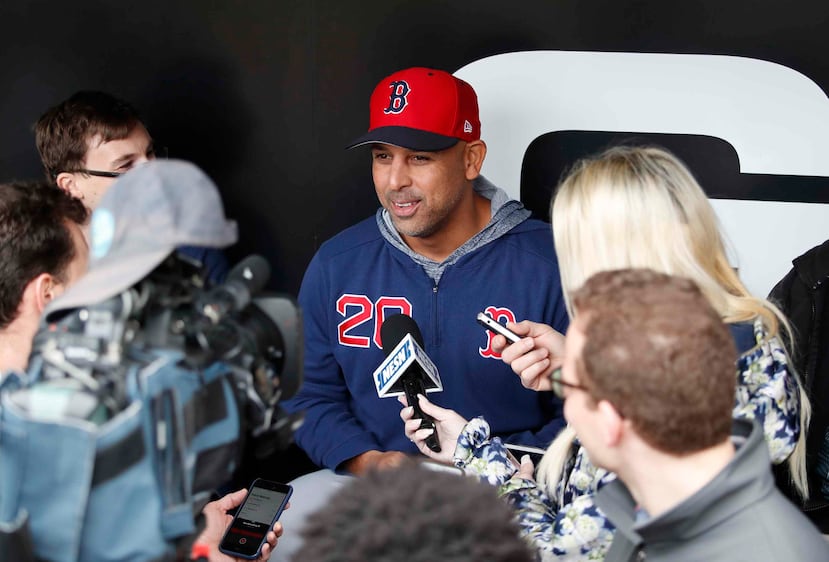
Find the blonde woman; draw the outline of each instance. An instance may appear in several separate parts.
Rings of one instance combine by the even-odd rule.
[[[578,162],[559,186],[552,204],[553,231],[568,311],[574,315],[569,296],[597,271],[628,268],[645,268],[693,279],[730,327],[739,351],[734,417],[756,418],[763,427],[772,460],[776,463],[788,460],[795,485],[806,496],[804,436],[809,413],[808,403],[788,363],[787,354],[777,333],[786,323],[773,304],[750,295],[728,262],[718,223],[710,202],[687,168],[672,154],[662,149],[645,147],[615,147],[595,157]],[[538,484],[532,480],[533,466],[524,458],[519,468],[498,439],[490,439],[488,425],[481,417],[468,422],[450,410],[442,409],[421,398],[421,408],[435,418],[443,452],[436,455],[422,444],[429,430],[418,431],[410,407],[401,411],[407,434],[430,457],[463,467],[499,486],[502,494],[516,507],[524,533],[546,558],[602,559],[612,539],[613,528],[592,500],[597,490],[616,476],[592,465],[570,429],[565,429],[546,451],[536,473]],[[508,325],[524,339],[503,349],[502,359],[510,364],[527,388],[543,391],[552,389],[550,375],[561,365],[564,337],[548,326],[527,321]],[[496,345],[507,346],[503,336],[496,337]]]

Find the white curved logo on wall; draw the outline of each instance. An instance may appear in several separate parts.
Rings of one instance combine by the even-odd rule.
[[[568,130],[692,134],[719,137],[732,145],[738,154],[741,174],[755,173],[829,177],[829,98],[812,80],[788,67],[756,59],[717,55],[533,51],[502,54],[472,62],[454,73],[474,86],[479,98],[483,137],[490,149],[482,172],[514,197],[519,198],[521,166],[526,149],[535,138],[548,133]],[[732,247],[732,259],[751,291],[762,296],[789,270],[793,258],[829,237],[829,205],[821,204],[716,199],[712,202]]]

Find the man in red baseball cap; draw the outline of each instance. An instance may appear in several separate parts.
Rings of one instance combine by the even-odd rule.
[[[510,443],[545,448],[563,425],[560,403],[553,395],[527,390],[491,346],[492,336],[476,322],[477,313],[484,311],[503,322],[527,319],[548,323],[563,333],[568,323],[549,224],[529,218],[529,211],[479,174],[487,152],[481,133],[477,97],[471,85],[444,71],[417,67],[395,72],[376,85],[369,104],[369,130],[349,145],[370,147],[374,187],[382,207],[373,216],[343,231],[323,244],[307,269],[299,295],[304,318],[305,364],[303,388],[285,408],[305,411],[305,421],[296,434],[298,445],[324,470],[296,479],[293,508],[283,521],[288,532],[337,484],[333,471],[361,476],[369,469],[396,466],[409,455],[420,454],[405,436],[396,399],[380,398],[372,374],[384,358],[380,328],[387,317],[401,313],[412,316],[423,335],[423,348],[437,367],[444,387],[429,396],[433,401],[470,416],[485,415],[494,434]],[[293,549],[283,538],[275,559],[288,558]]]
[[[487,225],[491,218],[491,201],[472,190],[472,181],[478,176],[486,154],[486,144],[482,141],[476,94],[469,84],[445,72],[426,68],[411,68],[393,74],[382,81],[375,89],[370,101],[370,130],[354,141],[348,148],[371,144],[374,183],[378,197],[394,227],[408,246],[417,253],[439,263]]]

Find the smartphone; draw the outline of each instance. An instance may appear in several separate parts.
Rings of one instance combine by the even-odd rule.
[[[446,472],[457,475],[462,476],[466,475],[465,470],[454,466],[436,462],[432,461],[421,461],[421,465],[426,469],[438,472]]]
[[[478,323],[494,333],[504,336],[509,343],[516,343],[522,338],[497,321],[488,314],[480,311],[477,316]]]
[[[546,451],[542,448],[506,443],[504,445],[507,449],[509,451],[514,454],[514,458],[519,459],[525,454],[528,454],[535,467],[537,468],[542,458]]]
[[[268,532],[272,529],[273,525],[278,519],[288,502],[293,490],[290,485],[257,478],[250,486],[248,493],[243,502],[239,507],[219,546],[219,550],[226,555],[246,559],[255,559],[259,557]]]

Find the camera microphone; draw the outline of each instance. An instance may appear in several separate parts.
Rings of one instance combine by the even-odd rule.
[[[266,284],[270,276],[270,266],[264,257],[257,255],[250,255],[241,261],[228,273],[227,280],[222,284],[212,289],[206,293],[200,303],[200,311],[214,324],[218,324],[228,313],[237,312],[245,308],[251,301],[252,297],[260,291]]]

